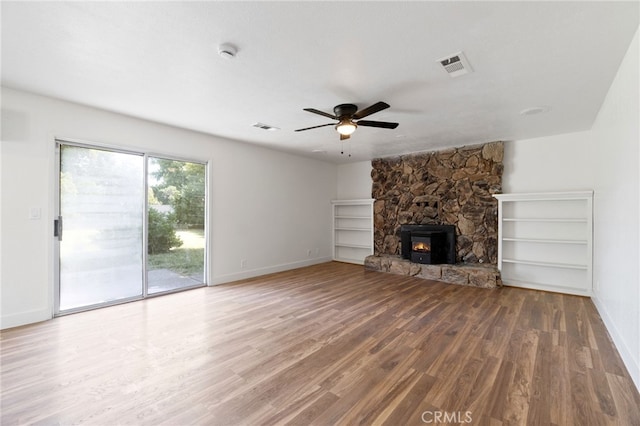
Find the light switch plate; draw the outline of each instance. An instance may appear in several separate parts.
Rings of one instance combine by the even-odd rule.
[[[29,219],[32,220],[40,220],[41,218],[41,208],[37,207],[31,207],[29,211]]]

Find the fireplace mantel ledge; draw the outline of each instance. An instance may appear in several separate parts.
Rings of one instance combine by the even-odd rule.
[[[443,264],[433,265],[414,263],[399,256],[387,255],[371,255],[365,258],[364,266],[366,270],[391,273],[444,282],[454,284],[485,288],[492,288],[501,287],[502,283],[499,270],[496,265],[478,264]]]

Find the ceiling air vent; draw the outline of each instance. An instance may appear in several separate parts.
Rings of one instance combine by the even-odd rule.
[[[437,60],[437,61],[450,76],[451,78],[456,77],[473,72],[471,67],[463,52],[459,52],[448,56]]]
[[[252,126],[260,129],[272,131],[279,130],[279,128],[265,124],[258,122],[257,122],[252,125]]]

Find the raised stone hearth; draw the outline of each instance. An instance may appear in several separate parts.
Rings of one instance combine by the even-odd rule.
[[[385,272],[444,282],[454,284],[486,288],[493,288],[502,286],[501,277],[496,265],[466,264],[449,265],[451,264],[431,265],[414,263],[395,255],[370,255],[365,260],[365,269],[373,271]]]

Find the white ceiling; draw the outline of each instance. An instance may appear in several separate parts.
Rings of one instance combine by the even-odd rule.
[[[639,2],[161,2],[2,2],[2,85],[152,120],[338,163],[499,140],[513,140],[590,129],[639,23]],[[296,133],[294,129],[329,123],[329,119],[301,110],[310,107],[329,112],[339,103],[356,103],[361,109],[380,100],[392,106],[366,119],[399,122],[397,130],[360,127],[344,147],[346,155],[340,155],[341,143],[332,126]],[[451,79],[435,60],[463,50],[475,72]],[[235,59],[225,59],[216,54],[219,43],[232,43],[239,49]],[[539,106],[550,107],[549,113],[521,115],[523,109]],[[251,127],[256,121],[281,128],[276,132]]]

